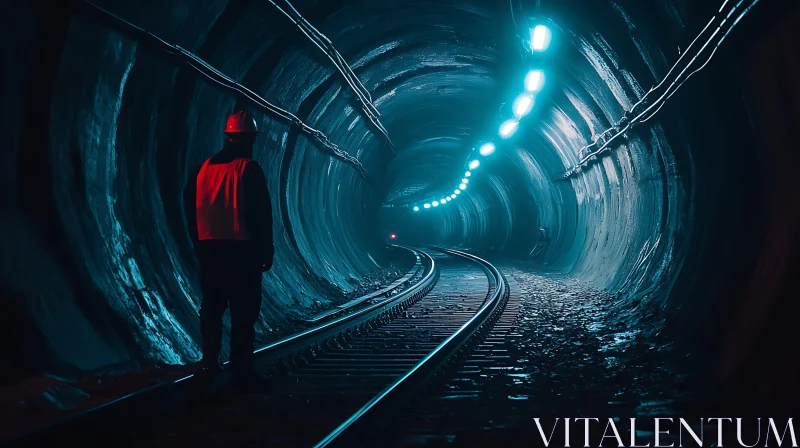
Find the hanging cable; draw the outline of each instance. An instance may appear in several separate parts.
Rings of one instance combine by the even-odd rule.
[[[310,24],[293,6],[288,0],[268,0],[273,5],[295,24],[305,36],[309,38],[333,63],[339,72],[356,95],[362,105],[362,110],[370,121],[386,139],[392,151],[396,149],[390,138],[387,131],[381,123],[379,119],[380,114],[372,101],[371,95],[348,64],[327,37]]]
[[[610,150],[610,144],[621,136],[625,138],[630,130],[648,121],[659,112],[666,102],[684,85],[687,80],[707,66],[722,43],[742,17],[757,4],[760,0],[748,0],[748,6],[741,11],[735,20],[730,21],[731,16],[744,4],[746,0],[740,0],[729,9],[726,13],[722,13],[729,0],[725,0],[717,15],[713,16],[703,29],[690,44],[660,82],[649,90],[641,99],[628,110],[624,112],[623,117],[611,128],[598,135],[592,143],[582,148],[578,154],[589,151],[577,164],[571,167],[564,173],[563,178],[568,178],[582,171],[583,167],[588,166],[590,161],[596,161],[598,155]],[[682,62],[692,48],[703,36],[708,34],[709,29],[713,29],[703,45],[695,52],[693,57],[682,67]],[[708,57],[700,66],[684,77],[688,70],[698,65],[701,58],[711,47]],[[710,28],[715,21],[719,22],[716,28]],[[614,133],[606,139],[606,134]],[[724,29],[725,32],[715,41]],[[678,75],[671,76],[678,70]],[[639,111],[641,105],[644,109]],[[659,96],[653,99],[655,95]]]
[[[518,25],[516,21],[514,11],[513,0],[509,0],[510,11],[511,15],[512,22],[514,26],[515,31],[518,30]]]
[[[321,145],[323,152],[354,167],[363,178],[371,183],[372,181],[367,171],[357,158],[342,150],[328,139],[324,133],[309,126],[293,114],[272,104],[251,90],[235,81],[190,52],[176,45],[171,44],[151,33],[111,13],[88,1],[84,1],[85,10],[101,19],[114,28],[137,40],[160,50],[177,58],[200,74],[207,80],[216,85],[235,92],[251,102],[269,115],[292,125],[312,137]]]

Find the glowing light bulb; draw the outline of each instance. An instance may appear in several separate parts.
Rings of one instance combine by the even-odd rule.
[[[465,184],[469,183],[469,179],[465,178],[463,178],[462,181],[463,184]]]
[[[512,136],[516,131],[518,127],[518,121],[511,119],[503,123],[500,128],[499,133],[502,138],[508,138]]]
[[[415,211],[419,211],[419,207],[418,206],[414,206],[413,210]]]
[[[480,162],[477,160],[472,160],[474,161],[470,162],[469,167],[471,169],[475,169],[479,167],[480,166]]]
[[[450,202],[452,199],[449,195],[446,199],[447,202]]]
[[[485,144],[481,146],[479,151],[482,156],[487,156],[491,154],[495,151],[496,148],[494,144],[490,142]]]
[[[437,207],[439,204],[439,202],[437,201],[433,201],[432,204],[433,207]]]
[[[459,185],[459,189],[461,190],[465,190],[467,187],[467,185],[463,183]]]
[[[471,176],[471,172],[469,171],[468,170],[465,174],[465,177],[469,177]]]
[[[431,204],[427,203],[425,203],[424,205],[424,209],[425,208],[427,209],[431,207]]]
[[[543,25],[537,25],[531,32],[531,46],[534,51],[542,51],[546,50],[549,45],[550,33],[547,27]]]
[[[457,195],[461,194],[461,190],[455,190],[454,194],[455,193]]]
[[[513,105],[513,111],[515,116],[519,118],[524,116],[528,114],[531,110],[533,106],[534,102],[533,97],[529,94],[521,94],[515,101]]]
[[[455,199],[457,197],[456,194],[452,194],[450,197],[450,198]]]
[[[526,76],[524,82],[525,89],[530,93],[534,93],[538,91],[542,88],[544,79],[544,73],[540,70],[531,70]]]

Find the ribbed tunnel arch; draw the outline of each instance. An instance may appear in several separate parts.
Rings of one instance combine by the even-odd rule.
[[[67,374],[109,368],[128,369],[151,363],[183,364],[199,359],[197,266],[184,227],[180,192],[193,168],[221,148],[223,119],[236,108],[254,111],[263,130],[254,155],[266,173],[272,197],[277,254],[274,268],[263,277],[265,300],[258,336],[267,340],[287,321],[343,298],[363,276],[388,264],[395,255],[384,246],[389,232],[398,232],[401,243],[449,245],[517,259],[604,290],[616,298],[608,310],[624,324],[651,333],[666,332],[694,357],[721,346],[717,337],[749,298],[737,293],[752,275],[772,218],[764,197],[781,197],[770,186],[771,154],[757,145],[762,126],[747,102],[755,93],[739,71],[752,54],[732,49],[749,43],[741,33],[733,33],[714,60],[653,118],[580,172],[564,179],[565,171],[580,162],[585,147],[610,127],[668,72],[685,47],[717,10],[720,2],[581,0],[555,2],[304,0],[292,4],[333,43],[370,93],[392,144],[370,124],[355,96],[328,58],[266,1],[179,1],[145,3],[104,0],[97,5],[191,52],[267,100],[291,112],[361,162],[373,181],[368,181],[305,134],[200,77],[192,69],[66,4],[45,19],[31,6],[19,5],[7,27],[22,37],[16,46],[3,45],[4,64],[19,67],[3,85],[7,175],[4,182],[14,194],[5,201],[3,252],[3,288],[17,304],[7,319],[29,322],[24,333],[48,354],[37,360],[20,361],[26,368]],[[514,137],[502,141],[495,136],[532,63],[546,70],[546,84]],[[494,155],[483,157],[460,198],[435,209],[414,212],[411,207],[452,194],[477,146],[491,139],[498,145]],[[552,27],[552,46],[540,60],[527,57],[522,46],[528,17],[545,18]],[[761,282],[779,292],[784,278],[779,275]],[[693,367],[706,370],[721,359],[701,359]],[[774,4],[753,13],[774,19]],[[763,35],[763,29],[744,20],[741,28]]]
[[[443,239],[476,248],[493,249],[511,247],[518,254],[532,254],[552,266],[576,274],[602,288],[619,291],[626,287],[633,296],[649,287],[662,288],[652,296],[668,297],[670,283],[683,260],[676,234],[689,238],[682,225],[692,219],[692,197],[685,191],[693,186],[691,162],[679,174],[671,143],[691,157],[690,139],[680,130],[681,122],[668,131],[658,122],[634,136],[595,167],[568,180],[562,179],[566,167],[574,166],[583,155],[581,151],[607,129],[668,71],[675,58],[668,58],[663,51],[674,43],[671,33],[658,34],[634,25],[637,19],[643,23],[654,19],[652,5],[644,8],[597,2],[572,9],[569,4],[552,8],[553,42],[547,57],[508,61],[502,81],[513,83],[514,88],[503,88],[493,107],[484,106],[483,122],[461,153],[461,168],[470,150],[484,139],[497,138],[492,132],[503,119],[496,111],[521,88],[522,76],[530,66],[545,70],[546,86],[537,97],[533,113],[521,121],[519,131],[511,139],[498,141],[499,149],[477,169],[461,199],[438,207],[458,210],[435,210],[443,217],[407,216],[435,240]],[[463,171],[457,171],[435,190],[405,203],[418,204],[449,195]],[[675,30],[685,28],[676,10],[666,9],[658,19],[660,26]],[[439,155],[432,149],[419,156],[418,166]],[[545,234],[548,248],[535,249]],[[586,22],[583,14],[597,18]],[[428,177],[433,183],[440,175]],[[515,46],[512,38],[505,45]]]

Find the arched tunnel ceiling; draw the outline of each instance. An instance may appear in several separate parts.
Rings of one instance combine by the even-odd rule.
[[[294,5],[333,40],[367,86],[400,153],[385,169],[379,167],[377,177],[384,182],[383,202],[405,205],[450,191],[461,174],[464,160],[477,143],[493,136],[501,119],[501,105],[507,110],[529,61],[523,60],[525,19],[532,11],[522,3],[506,5],[495,2],[397,2],[378,5],[373,2],[301,2]],[[225,6],[200,50],[202,56],[215,63],[235,60],[243,65],[230,69],[248,85],[261,91],[277,88],[300,93],[306,108],[324,109],[317,126],[329,134],[340,132],[331,139],[364,160],[385,154],[386,145],[364,124],[352,97],[323,55],[282,17],[275,17],[268,2],[233,3]],[[651,75],[657,63],[663,69],[667,62],[657,45],[669,43],[670,32],[660,34],[636,32],[629,12],[617,3],[595,4],[563,3],[548,11],[558,30],[562,53],[545,59],[549,78],[554,82],[551,97],[537,102],[536,115],[551,109],[558,91],[563,91],[583,114],[608,106],[599,117],[580,117],[579,124],[603,126],[613,121],[643,88],[631,71],[638,70],[649,83],[655,80],[640,70],[646,66]],[[656,8],[631,5],[634,12],[644,12],[641,22],[653,22],[674,32],[682,26],[679,12],[672,3],[659,1]],[[524,128],[533,132],[549,125],[535,115]],[[341,109],[329,105],[335,99],[349,103]],[[610,48],[623,49],[629,60],[622,59]],[[546,142],[545,154],[553,148],[552,142]],[[576,92],[589,92],[581,99]],[[595,78],[584,76],[595,71]],[[605,83],[612,82],[610,92]]]
[[[499,32],[509,20],[506,9],[490,2],[403,2],[379,3],[367,2],[302,2],[294,4],[319,30],[331,39],[365,84],[399,153],[399,157],[390,163],[387,172],[380,168],[377,176],[386,182],[386,201],[418,192],[424,194],[450,187],[443,176],[430,174],[445,168],[452,172],[450,178],[455,178],[474,138],[474,130],[486,125],[485,106],[499,101],[499,80],[504,62],[510,55],[507,33]],[[259,83],[270,77],[287,89],[297,89],[313,96],[306,86],[322,85],[319,89],[341,88],[341,79],[331,69],[331,64],[295,30],[279,28],[282,39],[265,38],[262,47],[255,51],[259,56],[244,79]],[[363,125],[364,118],[352,100],[352,93],[346,89],[337,92],[348,104],[342,109],[329,110],[324,117],[324,130],[338,129],[343,133],[370,134],[357,140],[343,135],[333,140],[355,142],[348,149],[362,154],[365,159],[386,155],[386,148],[381,139]],[[234,28],[219,44],[220,52],[227,52],[250,33],[245,29]],[[308,71],[323,78],[319,80],[297,79],[296,73]],[[265,2],[251,5],[253,9],[270,12],[271,5]],[[268,17],[271,24],[281,17]]]
[[[393,203],[400,197],[405,204],[450,190],[462,170],[461,162],[479,141],[492,137],[501,116],[500,107],[509,103],[529,62],[524,60],[524,33],[533,8],[521,2],[500,5],[496,2],[393,2],[380,4],[365,2],[298,2],[294,6],[332,40],[366,84],[401,155],[385,169],[379,168],[377,178],[385,180],[385,201]],[[188,36],[179,29],[163,29],[163,24],[151,23],[140,12],[124,4],[100,3],[104,7],[178,43],[200,43],[192,45],[201,56],[257,91],[283,90],[279,97],[297,92],[306,108],[319,109],[323,133],[341,132],[331,140],[363,159],[385,154],[386,146],[363,121],[352,95],[322,53],[267,2],[216,2],[194,10],[184,5],[173,4],[173,16],[198,25],[199,36]],[[614,2],[562,2],[541,15],[555,22],[562,49],[578,54],[561,54],[545,59],[555,90],[573,91],[571,98],[581,112],[590,111],[593,105],[573,93],[588,91],[595,107],[611,106],[600,119],[610,123],[621,112],[619,102],[629,106],[629,96],[642,93],[629,65],[620,71],[621,60],[611,48],[623,49],[635,65],[645,62],[651,72],[667,62],[657,50],[656,33],[637,31],[628,9]],[[647,14],[638,20],[674,32],[682,26],[679,10],[671,2],[659,0],[653,6],[625,5],[630,9]],[[603,78],[586,81],[586,71],[596,71]],[[336,99],[349,103],[342,108],[328,106]],[[537,114],[552,105],[538,100]],[[611,82],[613,98],[607,96],[606,82]],[[536,130],[548,124],[538,123],[524,127]],[[617,38],[609,43],[603,35]],[[658,33],[662,40],[671,33]],[[608,78],[610,69],[619,71]]]
[[[263,134],[255,155],[268,177],[276,223],[276,265],[264,278],[266,301],[258,333],[265,337],[288,315],[297,315],[325,298],[351,289],[360,276],[384,263],[382,234],[390,227],[419,242],[445,244],[527,257],[631,300],[618,303],[621,319],[638,312],[662,324],[668,312],[707,307],[703,299],[687,304],[673,297],[673,287],[695,287],[699,280],[687,266],[696,266],[717,240],[740,231],[745,221],[725,220],[736,213],[713,215],[697,205],[746,188],[736,181],[746,169],[717,170],[715,164],[738,142],[752,138],[737,83],[722,69],[703,79],[671,108],[575,178],[562,179],[565,170],[581,158],[581,149],[609,127],[670,69],[684,47],[719,8],[720,1],[646,0],[495,1],[491,0],[390,1],[302,0],[292,2],[299,12],[332,41],[370,93],[397,152],[368,123],[355,96],[327,58],[266,0],[131,2],[120,0],[97,0],[98,5],[170,42],[186,49],[271,102],[290,111],[362,162],[376,183],[367,184],[352,167],[329,156],[307,136],[255,109]],[[12,250],[30,255],[4,269],[13,289],[43,298],[30,308],[56,355],[82,370],[133,360],[181,362],[198,357],[196,317],[199,287],[181,212],[180,192],[192,169],[222,146],[221,125],[234,108],[251,108],[247,102],[199,78],[192,70],[79,12],[69,22],[53,83],[58,94],[41,106],[50,117],[47,148],[18,162],[34,165],[35,155],[49,161],[43,175],[57,216],[36,230],[18,223]],[[459,200],[430,214],[414,214],[403,206],[449,194],[458,183],[473,148],[496,134],[533,63],[546,70],[546,83],[531,114],[522,120],[519,131],[483,162]],[[553,42],[547,53],[534,60],[526,57],[524,48],[529,17],[538,14],[553,27]],[[70,333],[43,320],[45,315],[70,315],[82,331]],[[46,285],[23,273],[36,268],[57,279]],[[63,236],[58,254],[44,247],[47,235]],[[727,229],[709,237],[711,223],[724,223]],[[713,116],[716,103],[727,106],[726,116]],[[84,355],[85,344],[95,344],[95,359]],[[686,100],[707,92],[709,102]],[[544,247],[540,229],[550,234]]]
[[[461,174],[465,158],[478,142],[493,137],[501,117],[501,105],[507,109],[531,60],[524,60],[526,17],[534,16],[532,5],[496,2],[336,2],[296,2],[294,6],[328,37],[351,64],[371,94],[401,155],[376,175],[385,183],[384,202],[405,204],[449,191]],[[316,124],[343,148],[366,159],[387,153],[381,138],[366,126],[352,95],[323,54],[267,2],[245,2],[220,2],[199,9],[197,13],[182,5],[173,5],[173,16],[185,15],[186,22],[201,22],[200,14],[217,15],[216,21],[199,25],[200,36],[191,38],[173,29],[158,33],[164,25],[152,24],[129,6],[99,3],[161,36],[175,35],[175,43],[199,41],[198,54],[257,92],[280,90],[279,97],[298,92],[306,108],[315,108],[324,114]],[[622,62],[611,48],[623,49],[635,65],[645,62],[651,72],[667,61],[656,49],[670,33],[636,32],[629,10],[646,14],[638,20],[674,32],[682,26],[679,11],[673,3],[659,0],[652,6],[566,2],[537,13],[555,23],[562,50],[577,52],[544,58],[556,90],[589,92],[596,107],[611,104],[603,120],[610,122],[622,112],[616,101],[642,88],[630,71],[630,64],[619,70]],[[616,69],[616,75],[586,82],[584,74],[595,70],[602,77]],[[605,81],[616,83],[609,99]],[[538,100],[537,113],[551,105]],[[348,104],[343,107],[329,106],[334,99]],[[525,127],[537,129],[546,124],[539,123]],[[587,98],[580,98],[585,111]],[[617,38],[609,43],[604,35]]]

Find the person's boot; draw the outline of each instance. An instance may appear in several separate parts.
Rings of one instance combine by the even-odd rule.
[[[249,368],[242,368],[233,370],[231,378],[233,387],[241,392],[261,394],[270,392],[271,389],[269,380],[258,373],[253,367]]]

